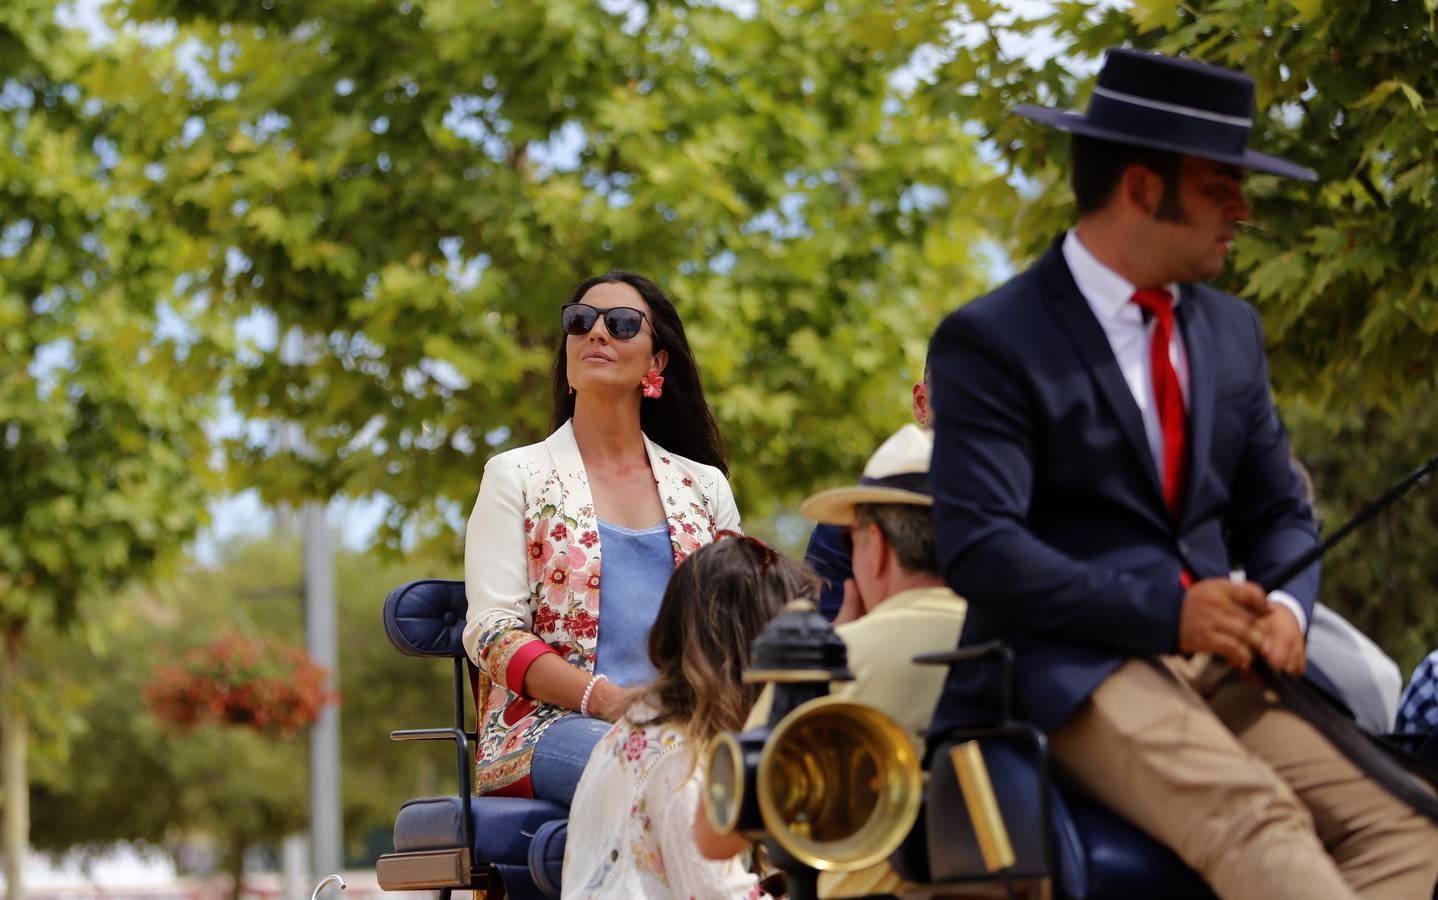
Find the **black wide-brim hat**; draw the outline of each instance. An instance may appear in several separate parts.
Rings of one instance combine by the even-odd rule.
[[[1254,118],[1254,81],[1245,73],[1175,57],[1124,48],[1108,49],[1086,114],[1026,105],[1014,106],[1015,113],[1065,131],[1094,138],[1191,155],[1286,177],[1312,181],[1318,177],[1314,171],[1284,159],[1246,148]]]

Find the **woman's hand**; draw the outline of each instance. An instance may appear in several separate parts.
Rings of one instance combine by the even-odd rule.
[[[590,715],[612,723],[620,717],[629,704],[631,697],[640,689],[636,688],[627,688],[615,685],[606,679],[595,682],[590,698],[588,709]]]

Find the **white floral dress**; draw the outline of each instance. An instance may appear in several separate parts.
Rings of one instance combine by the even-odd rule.
[[[715,861],[702,858],[691,834],[700,798],[703,770],[693,763],[681,732],[668,725],[639,726],[624,717],[611,728],[591,753],[571,806],[563,871],[563,900],[618,898],[637,900],[757,900],[768,897],[739,859]],[[629,713],[641,722],[653,716],[653,710],[638,704]]]

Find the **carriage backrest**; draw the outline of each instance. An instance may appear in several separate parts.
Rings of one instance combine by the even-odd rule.
[[[404,655],[427,657],[460,658],[465,656],[462,640],[467,606],[464,583],[460,581],[429,579],[406,583],[392,590],[385,601],[383,613],[385,632],[392,644]]]

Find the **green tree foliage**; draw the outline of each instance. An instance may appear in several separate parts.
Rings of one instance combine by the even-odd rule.
[[[1259,109],[1251,144],[1314,168],[1321,176],[1316,186],[1254,174],[1247,181],[1255,212],[1253,224],[1239,233],[1228,287],[1254,301],[1264,316],[1275,382],[1283,393],[1343,406],[1364,403],[1395,411],[1436,385],[1429,351],[1438,327],[1438,237],[1431,225],[1438,205],[1438,47],[1435,43],[1435,1],[1408,3],[1231,2],[1215,0],[1187,3],[1141,0],[1125,11],[1104,3],[1069,0],[1032,19],[1014,15],[1001,3],[955,3],[954,15],[992,24],[957,49],[922,98],[933,110],[980,123],[1012,174],[986,184],[991,209],[1009,220],[995,230],[1019,259],[1030,259],[1073,219],[1073,205],[1065,180],[1068,137],[1008,112],[1020,102],[1084,108],[1091,80],[1073,73],[1093,73],[1103,48],[1121,43],[1174,53],[1244,70],[1256,80]],[[1015,52],[1040,35],[1052,36],[1058,55],[1034,67]]]
[[[224,562],[213,570],[193,565],[158,587],[96,612],[98,640],[63,639],[35,650],[50,695],[67,697],[68,715],[36,733],[48,750],[36,767],[33,842],[38,849],[55,853],[129,840],[173,851],[185,842],[208,837],[233,875],[246,848],[277,845],[287,835],[304,830],[308,822],[307,757],[304,736],[285,741],[244,727],[203,726],[181,735],[154,717],[141,696],[156,668],[233,630],[304,646],[300,559],[294,539],[284,535],[231,547]],[[456,791],[453,750],[447,745],[392,744],[387,735],[393,729],[449,725],[453,717],[448,666],[442,661],[403,657],[389,645],[379,615],[387,589],[416,574],[400,575],[373,556],[342,553],[337,558],[344,818],[350,859],[372,865],[369,844],[388,843],[394,816],[404,799]]]
[[[1426,654],[1438,647],[1438,578],[1433,559],[1433,548],[1438,545],[1438,501],[1433,478],[1428,478],[1390,509],[1334,550],[1325,564],[1323,600],[1346,614],[1398,661],[1406,676]],[[1430,398],[1413,403],[1402,415],[1394,416],[1372,407],[1335,413],[1302,401],[1289,404],[1285,410],[1295,447],[1312,473],[1321,521],[1331,532],[1438,450],[1438,405]]]
[[[0,7],[0,250],[0,485],[0,659],[3,663],[3,779],[7,891],[21,897],[20,865],[26,830],[25,752],[29,713],[43,702],[28,689],[23,657],[26,638],[42,627],[70,627],[95,603],[157,570],[194,533],[204,511],[197,467],[204,462],[204,394],[190,395],[205,375],[182,369],[181,358],[200,341],[180,309],[169,309],[171,326],[192,337],[186,347],[162,333],[159,304],[171,285],[170,263],[186,253],[187,241],[137,199],[135,181],[142,178],[143,160],[120,156],[106,131],[109,110],[81,87],[98,56],[81,37],[54,24],[52,3],[18,0]]]
[[[1313,167],[1321,177],[1316,186],[1252,174],[1247,181],[1255,219],[1236,239],[1233,264],[1223,286],[1253,301],[1264,319],[1275,386],[1294,431],[1294,451],[1313,467],[1326,524],[1336,525],[1435,450],[1432,347],[1438,319],[1438,47],[1434,47],[1436,2],[1259,2],[1139,0],[1126,9],[1084,0],[1067,0],[1028,16],[1018,4],[960,0],[951,11],[957,19],[973,21],[932,84],[915,98],[935,114],[976,122],[999,152],[1001,173],[978,188],[989,225],[1018,261],[1030,260],[1071,222],[1075,211],[1065,178],[1069,138],[1008,112],[1018,102],[1083,109],[1101,50],[1120,43],[1179,54],[1247,71],[1256,81],[1258,113],[1251,144]],[[1429,497],[1411,497],[1328,563],[1323,598],[1374,634],[1408,668],[1438,640],[1437,572],[1431,560],[1436,515]],[[1053,42],[1056,55],[1042,64],[1028,62],[1022,51]]]
[[[256,425],[230,449],[270,498],[382,492],[394,500],[391,539],[403,523],[468,511],[485,456],[546,434],[558,306],[581,278],[618,266],[648,272],[675,293],[736,465],[736,492],[752,519],[795,499],[815,482],[852,476],[878,439],[905,419],[904,399],[939,314],[983,285],[986,267],[964,188],[979,172],[973,141],[957,121],[924,115],[908,101],[907,65],[944,27],[947,3],[912,2],[890,8],[856,0],[753,4],[540,2],[533,3],[173,0],[138,0],[112,10],[120,25],[178,21],[172,40],[138,49],[92,80],[135,118],[128,128],[166,168],[147,201],[172,212],[207,248],[190,286],[197,297],[311,336],[302,360],[287,366],[275,341],[258,341],[231,374],[237,405]],[[285,419],[304,424],[303,450],[280,450],[273,431]],[[459,544],[446,529],[439,536],[452,554]]]

